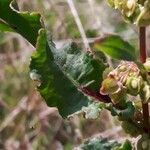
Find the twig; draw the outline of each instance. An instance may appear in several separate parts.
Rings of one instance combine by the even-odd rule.
[[[85,44],[85,48],[90,51],[90,48],[86,35],[82,24],[77,11],[74,4],[73,0],[67,0],[69,6],[71,11],[76,23],[80,33],[83,40],[84,46]]]
[[[144,27],[140,27],[139,33],[140,31],[139,37],[140,51],[140,59],[142,63],[145,63],[146,59],[146,28]],[[150,133],[149,118],[149,111],[148,102],[147,104],[143,104],[142,102],[143,116],[144,122],[144,126],[148,131]]]
[[[1,132],[9,125],[14,121],[12,120],[16,120],[15,119],[18,115],[19,114],[25,109],[27,101],[28,101],[28,97],[23,97],[19,103],[17,107],[16,105],[16,107],[5,119],[1,124],[0,127],[0,132]]]

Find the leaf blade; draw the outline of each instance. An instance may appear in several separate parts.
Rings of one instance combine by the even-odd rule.
[[[68,60],[65,68],[61,65],[61,61],[57,61],[57,58],[62,59],[61,53],[56,49],[53,42],[51,40],[48,44],[46,33],[44,29],[42,29],[41,20],[40,22],[41,17],[39,14],[33,13],[24,12],[20,12],[12,7],[11,0],[2,0],[0,3],[0,17],[2,21],[9,25],[10,29],[20,34],[29,41],[32,45],[36,47],[37,51],[33,54],[30,66],[32,74],[32,77],[36,80],[41,81],[41,85],[37,87],[40,93],[45,100],[49,106],[53,106],[58,107],[59,111],[63,117],[65,117],[81,109],[83,106],[87,106],[89,101],[89,96],[94,97],[95,95],[92,93],[95,89],[97,93],[101,83],[102,77],[102,73],[105,68],[105,64],[104,66],[101,61],[95,60],[87,54],[82,52],[77,47],[77,52],[71,47],[68,48],[73,52],[71,53],[62,49],[62,51],[65,55],[64,54],[64,58]],[[81,64],[72,69],[73,64],[77,63],[76,59],[81,60]],[[75,74],[79,74],[80,77],[78,81]],[[90,88],[91,91],[89,93],[89,89],[84,90],[82,89],[86,87]],[[71,58],[72,54],[74,61],[70,64]],[[9,28],[5,28],[5,30],[9,30]],[[89,95],[87,97],[83,94]],[[73,74],[72,71],[76,71]],[[84,66],[82,69],[82,65]],[[80,67],[80,69],[77,68]],[[95,82],[92,81],[95,80]]]
[[[0,32],[14,32],[14,31],[9,25],[5,23],[0,20]]]
[[[61,71],[59,67],[55,64],[53,56],[50,50],[55,48],[53,46],[49,47],[46,43],[46,33],[42,33],[45,31],[41,30],[39,34],[39,38],[37,44],[37,50],[32,56],[30,67],[31,70],[36,69],[41,76],[42,76],[41,80],[42,80],[40,87],[38,87],[38,90],[49,106],[57,106],[61,115],[65,117],[81,109],[82,106],[87,106],[88,102],[88,98],[81,93],[77,89],[68,79]]]
[[[116,59],[122,60],[135,61],[136,59],[134,46],[133,48],[129,43],[125,41],[120,37],[116,35],[110,35],[102,39],[96,40],[94,44],[95,51],[101,51],[113,58]]]
[[[20,12],[14,9],[13,6],[14,1],[10,0],[1,0],[0,3],[0,18],[1,18],[3,22],[5,22],[15,31],[19,33],[24,37],[34,46],[35,46],[37,37],[38,36],[38,32],[40,28],[42,28],[41,22],[40,19],[41,18],[40,14],[36,13],[22,12]]]
[[[65,74],[73,81],[76,86],[81,87],[87,87],[93,91],[98,92],[99,92],[99,88],[101,83],[103,79],[102,74],[106,67],[99,59],[93,58],[93,55],[89,53],[87,53],[81,50],[76,44],[72,42],[68,44],[65,47],[60,50],[56,51],[56,52],[54,55],[57,63]]]

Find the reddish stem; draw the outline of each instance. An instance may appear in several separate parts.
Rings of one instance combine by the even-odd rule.
[[[140,27],[139,33],[140,31],[139,37],[140,51],[140,59],[142,63],[145,63],[146,59],[146,28],[144,27]],[[149,109],[148,104],[144,104],[142,103],[143,114],[144,126],[149,132],[150,134],[150,130],[149,127],[150,129],[149,124]]]
[[[140,32],[139,36],[140,42],[139,40],[140,44],[140,59],[142,63],[145,63],[146,59],[146,28],[144,27],[140,27]]]
[[[103,95],[98,92],[95,92],[90,89],[86,87],[80,87],[79,89],[84,93],[89,96],[93,98],[94,100],[106,103],[110,103],[111,101],[110,97],[107,95]]]

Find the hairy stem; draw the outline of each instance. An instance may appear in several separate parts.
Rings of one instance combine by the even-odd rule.
[[[140,59],[142,63],[145,63],[146,59],[146,28],[144,27],[140,27],[139,33],[140,31],[139,36],[140,51]],[[148,104],[144,104],[142,103],[143,114],[144,126],[149,132],[150,134],[149,119],[149,109]]]

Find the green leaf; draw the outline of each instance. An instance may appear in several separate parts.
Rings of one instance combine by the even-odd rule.
[[[47,42],[47,37],[44,29],[40,30],[42,27],[40,19],[42,19],[40,15],[36,13],[20,12],[18,10],[17,4],[10,0],[0,0],[0,17],[3,23],[3,27],[0,30],[7,31],[12,30],[20,34],[30,42],[34,46],[36,46],[37,51],[33,54],[30,67],[31,71],[30,75],[32,79],[38,82],[37,88],[38,90],[49,106],[53,106],[58,107],[60,114],[65,117],[79,110],[84,106],[87,106],[89,101],[89,97],[83,95],[82,92],[87,94],[87,95],[92,97],[97,96],[102,79],[102,74],[105,68],[105,66],[101,61],[97,59],[93,59],[93,56],[81,51],[73,42],[61,50],[57,50],[54,45],[52,41]],[[39,35],[37,34],[40,29]],[[7,25],[9,25],[7,29]]]
[[[120,120],[126,120],[133,117],[135,111],[135,107],[133,106],[132,101],[131,103],[130,101],[126,103],[126,108],[122,109],[123,110],[115,108],[112,104],[110,104],[106,107],[109,111],[110,109],[110,111],[113,117],[114,116],[118,116]]]
[[[7,32],[8,28],[7,29],[6,25],[7,23],[12,29],[13,30],[19,33],[28,40],[31,44],[35,46],[38,34],[39,29],[42,27],[40,20],[41,17],[40,14],[36,13],[23,12],[19,12],[13,8],[14,4],[15,1],[9,0],[0,0],[0,17],[3,22],[6,23],[6,24],[2,24],[0,26],[0,30],[3,31],[4,31],[4,27]],[[16,5],[15,7],[16,8]]]
[[[11,28],[10,27],[10,26],[0,20],[0,31],[3,32],[13,32],[15,31]]]
[[[102,103],[96,103],[94,102],[90,104],[89,103],[88,107],[83,107],[82,110],[85,114],[85,118],[88,119],[97,119],[99,116],[102,109],[100,108],[101,104]]]
[[[92,91],[98,91],[102,80],[102,74],[105,67],[101,61],[92,58],[92,56],[83,52],[77,47],[75,43],[70,44],[63,49],[57,50],[54,46],[54,42],[53,44],[51,40],[47,45],[46,33],[42,33],[45,31],[40,31],[40,35],[38,39],[37,46],[37,51],[32,57],[30,68],[32,72],[31,73],[33,79],[42,83],[38,88],[39,92],[46,101],[49,106],[54,106],[58,107],[61,115],[65,117],[79,110],[84,106],[87,106],[89,99],[77,90],[83,87],[88,87]]]
[[[78,46],[74,43],[70,42],[72,43],[66,45],[63,49],[58,50],[54,52],[54,56],[57,64],[59,64],[59,65],[62,70],[68,77],[68,78],[72,80],[74,84],[78,87],[87,87],[91,90],[97,92],[99,92],[100,85],[103,79],[102,78],[103,71],[104,71],[106,67],[99,59],[95,59],[92,57],[94,56],[89,53],[87,53],[78,48]]]
[[[142,77],[145,81],[150,82],[148,80],[146,66],[145,68],[145,64],[143,64],[140,62],[135,62],[138,67],[140,71],[140,73]]]
[[[104,139],[100,138],[91,138],[93,139],[86,140],[82,145],[77,148],[80,150],[111,150],[116,147],[120,146],[120,144],[118,142],[114,141],[108,141],[105,137]]]
[[[132,145],[130,141],[128,140],[126,140],[120,147],[113,149],[116,150],[132,150]]]
[[[128,140],[127,140],[123,143],[122,144],[122,145],[116,141],[112,141],[105,138],[91,138],[93,139],[89,139],[85,141],[82,145],[77,148],[80,150],[132,150],[133,148],[131,142]]]
[[[96,52],[101,51],[113,58],[116,59],[122,60],[135,61],[136,59],[135,51],[134,47],[132,47],[129,43],[125,41],[120,37],[116,35],[110,35],[106,37],[98,40],[94,43],[94,47],[96,51]]]
[[[40,30],[39,37],[37,43],[37,50],[32,56],[32,58],[30,66],[31,71],[35,69],[40,76],[42,77],[38,79],[41,81],[40,86],[38,86],[38,90],[49,106],[54,106],[58,107],[60,114],[64,117],[65,117],[81,109],[82,106],[87,106],[88,102],[88,98],[81,93],[77,89],[71,82],[63,73],[55,62],[51,51],[55,51],[55,47],[51,44],[48,45],[46,41],[46,34],[44,30]]]

